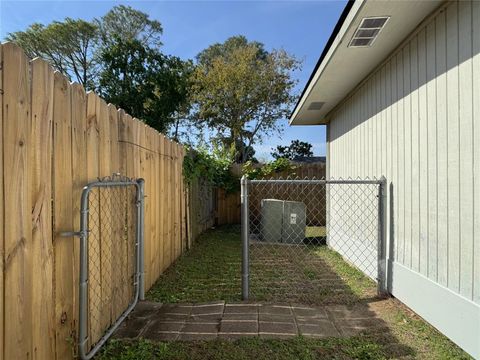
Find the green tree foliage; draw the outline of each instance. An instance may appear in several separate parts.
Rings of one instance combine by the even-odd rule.
[[[24,31],[20,31],[8,34],[6,39],[16,43],[23,48],[27,55],[32,58],[41,57],[50,63],[54,68],[78,82],[88,89],[92,89],[98,63],[95,60],[94,54],[95,50],[95,45],[98,39],[98,29],[95,24],[82,20],[77,20],[66,18],[63,22],[55,21],[46,26],[41,24],[35,23],[30,26]]]
[[[121,5],[117,5],[101,18],[93,21],[97,26],[99,30],[99,35],[102,47],[109,46],[112,42],[115,43],[115,38],[118,37],[125,41],[130,40],[136,40],[140,41],[142,45],[154,48],[158,48],[162,45],[161,38],[163,31],[162,25],[159,21],[150,19],[148,14],[136,10],[129,6]]]
[[[163,55],[155,49],[143,45],[138,39],[124,39],[117,36],[104,50],[101,57],[103,68],[99,78],[99,88],[101,96],[106,100],[122,108],[130,114],[142,120],[159,131],[164,132],[176,119],[175,115],[178,110],[185,107],[188,97],[189,82],[192,66],[190,62],[185,62],[176,57]]]
[[[254,166],[251,160],[245,163],[242,169],[243,174],[250,179],[254,179],[269,178],[274,174],[280,172],[288,170],[289,171],[293,170],[296,168],[288,159],[284,158],[279,158],[275,160],[266,163],[261,166]]]
[[[213,186],[224,188],[227,192],[234,192],[238,190],[240,185],[239,178],[230,172],[231,160],[228,156],[222,156],[217,153],[209,153],[206,149],[200,148],[196,150],[189,149],[184,159],[183,170],[184,179],[189,183],[195,179],[202,179],[208,182]]]
[[[310,143],[298,140],[292,140],[290,146],[284,146],[280,145],[276,147],[276,148],[271,154],[274,159],[284,158],[292,160],[298,156],[303,157],[309,157],[313,156],[312,147]]]
[[[222,44],[214,44],[197,55],[197,65],[193,75],[192,99],[193,103],[193,116],[198,126],[207,125],[228,148],[240,144],[240,162],[244,163],[247,159],[247,150],[255,144],[261,142],[264,137],[281,131],[281,126],[278,121],[287,116],[295,100],[292,91],[296,83],[291,76],[292,71],[298,69],[300,62],[283,50],[266,51],[260,42],[249,42],[243,35],[230,38]]]
[[[87,90],[93,90],[98,83],[99,69],[103,67],[101,57],[106,48],[114,44],[117,37],[126,40],[139,40],[143,46],[158,48],[162,44],[160,40],[163,30],[160,22],[150,19],[147,14],[124,5],[119,5],[112,8],[109,12],[99,19],[95,19],[90,22],[79,19],[66,18],[62,21],[55,21],[47,25],[35,23],[30,26],[24,31],[20,31],[8,34],[5,39],[16,43],[32,58],[40,57],[46,60],[56,69],[75,81],[83,85]]]

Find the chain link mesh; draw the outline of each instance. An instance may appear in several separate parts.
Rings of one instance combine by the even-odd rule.
[[[311,304],[347,303],[356,300],[358,295],[352,291],[351,284],[347,284],[336,269],[338,253],[349,263],[372,279],[376,281],[378,268],[378,228],[379,224],[378,197],[379,183],[333,183],[311,179],[274,179],[277,181],[248,181],[249,260],[250,298],[256,301],[268,301]],[[372,280],[370,289],[376,290]]]
[[[136,239],[137,223],[136,186],[132,185],[93,187],[89,193],[88,204],[89,208],[88,217],[88,240],[87,244],[88,272],[88,301],[87,305],[88,323],[87,329],[88,337],[88,348],[93,348],[106,331],[114,324],[117,319],[135,300],[135,293],[137,276],[137,254]]]

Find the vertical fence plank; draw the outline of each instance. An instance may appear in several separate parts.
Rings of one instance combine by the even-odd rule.
[[[176,239],[176,259],[180,256],[182,250],[181,243],[181,198],[182,200],[181,191],[181,177],[180,154],[180,146],[178,143],[174,143],[175,149],[175,194],[175,205],[176,209],[175,214]]]
[[[3,185],[3,176],[4,171],[3,164],[3,156],[0,156],[0,237],[1,235],[0,242],[0,360],[4,360],[4,296],[5,298],[4,290],[4,266],[5,262],[4,251],[4,221],[3,223],[5,206],[3,198],[3,194],[4,190]],[[0,149],[3,155],[3,122],[4,118],[3,111],[3,96],[0,96]],[[0,87],[3,91],[5,89],[3,81],[3,67],[0,67]],[[3,47],[0,43],[0,63],[3,63]]]
[[[52,232],[52,164],[51,160],[52,152],[52,143],[53,91],[54,77],[53,72],[47,62],[36,58],[31,64],[32,84],[32,123],[30,157],[31,155],[32,197],[32,264],[33,268],[32,277],[33,290],[32,295],[32,315],[36,318],[36,323],[33,327],[32,345],[34,358],[43,359],[51,359],[55,357],[55,314],[53,294],[53,259]]]
[[[117,113],[118,113],[118,149],[119,153],[118,157],[119,165],[119,171],[121,175],[126,176],[127,174],[127,156],[130,139],[128,138],[128,134],[131,134],[130,128],[131,124],[127,119],[125,112],[120,108]],[[128,306],[128,300],[126,295],[128,292],[128,281],[124,281],[128,278],[127,267],[122,267],[121,272],[118,274],[119,280],[117,292],[118,293],[116,313],[119,314]],[[122,234],[119,246],[119,256],[123,259],[128,259],[128,236]],[[124,203],[119,215],[124,220],[127,216],[127,203]]]
[[[99,222],[99,213],[90,211],[89,216],[89,229],[88,252],[89,283],[88,298],[89,307],[88,310],[88,323],[89,345],[96,342],[102,334],[100,334],[99,321],[101,316],[100,309],[97,303],[101,293],[101,287],[98,281],[100,274],[100,257],[99,230],[98,226]],[[87,127],[86,131],[87,153],[87,174],[88,182],[96,181],[99,175],[99,120],[97,117],[97,110],[99,99],[96,94],[89,92],[87,95]]]
[[[166,225],[165,221],[166,213],[165,188],[165,169],[166,165],[165,148],[166,138],[160,133],[159,155],[160,165],[159,175],[158,175],[160,191],[160,217],[159,221],[161,225],[160,228],[160,248],[162,259],[162,266],[161,271],[163,272],[167,268],[168,264],[168,257],[165,252],[166,242]]]
[[[71,117],[72,137],[72,176],[73,186],[72,193],[73,215],[73,229],[79,229],[80,223],[80,212],[81,202],[80,200],[83,187],[87,184],[88,180],[87,175],[87,147],[86,143],[87,113],[87,101],[86,94],[82,86],[78,84],[73,84],[71,91],[72,113]],[[74,326],[73,330],[75,335],[74,340],[77,341],[78,327],[78,319],[79,277],[79,261],[80,251],[78,239],[73,239],[73,255],[72,259],[73,267],[73,312]]]
[[[122,313],[122,294],[120,290],[122,285],[122,272],[124,267],[117,268],[116,265],[123,257],[121,256],[129,256],[126,252],[123,255],[122,248],[122,235],[120,230],[120,225],[125,218],[122,208],[112,209],[113,224],[112,241],[112,251],[111,255],[112,259],[111,268],[111,281],[112,301],[110,309],[111,314],[111,318],[113,321]],[[110,164],[112,173],[121,173],[121,168],[119,159],[120,153],[120,146],[118,141],[119,137],[119,113],[113,104],[108,104],[108,119],[110,139]]]
[[[155,258],[155,274],[153,282],[156,280],[161,273],[161,269],[160,242],[160,230],[159,232],[160,224],[159,220],[160,216],[159,193],[158,186],[159,179],[158,175],[159,167],[158,157],[159,159],[158,151],[159,139],[159,135],[157,131],[152,131],[152,163],[153,161],[151,174],[152,178],[151,181],[153,184],[153,188],[154,192],[152,193],[155,210],[154,220],[154,224]]]
[[[182,145],[180,154],[181,174],[181,179],[180,186],[181,184],[181,189],[180,193],[181,193],[180,199],[181,205],[181,237],[182,245],[181,249],[182,253],[187,249],[186,225],[186,198],[185,183],[183,177],[183,163],[185,152],[184,153],[184,148]]]
[[[168,198],[167,202],[168,210],[168,233],[169,255],[170,260],[168,265],[172,264],[175,259],[174,254],[174,228],[173,224],[174,220],[173,213],[173,178],[173,163],[174,163],[172,147],[172,143],[169,139],[167,142],[168,168],[168,178],[167,182],[168,186],[167,194]]]
[[[4,285],[7,290],[4,305],[4,322],[6,327],[4,355],[5,359],[18,359],[31,357],[31,277],[32,265],[30,252],[32,243],[30,214],[31,210],[31,200],[29,188],[29,161],[30,105],[30,97],[28,64],[27,59],[21,50],[10,42],[3,45],[3,144],[3,150],[4,168],[9,170],[4,172],[4,202],[6,211],[4,213],[4,245],[5,249],[4,274]]]
[[[55,225],[54,229],[55,269],[55,292],[56,312],[55,316],[56,326],[56,353],[58,359],[71,358],[73,350],[72,342],[73,314],[73,268],[72,263],[74,238],[70,237],[60,237],[59,233],[63,231],[69,231],[73,230],[72,211],[72,191],[73,185],[72,181],[71,128],[71,106],[70,87],[67,78],[56,71],[54,78],[54,106],[53,110],[54,132],[54,180],[54,211]]]
[[[168,139],[164,137],[163,165],[162,182],[162,197],[164,206],[165,214],[162,220],[164,225],[163,229],[163,240],[164,244],[163,249],[164,254],[165,268],[168,268],[171,262],[170,244],[169,225],[169,194],[168,196],[169,188],[169,166],[170,162],[168,149],[169,145]]]
[[[101,334],[105,331],[112,322],[110,309],[112,300],[112,275],[111,271],[112,259],[112,247],[111,220],[112,216],[111,199],[107,197],[100,197],[100,245],[100,268],[101,290],[102,297],[101,306]],[[111,160],[110,129],[109,117],[107,105],[103,99],[99,98],[96,110],[99,132],[99,173],[100,178],[112,175],[110,163]],[[99,191],[99,194],[105,192]]]

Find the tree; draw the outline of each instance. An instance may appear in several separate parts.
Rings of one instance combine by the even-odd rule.
[[[273,158],[277,159],[282,158],[286,158],[292,160],[298,156],[305,157],[309,157],[313,156],[312,147],[310,143],[297,140],[292,140],[290,146],[284,146],[280,145],[276,147],[276,149],[271,154]]]
[[[264,137],[281,131],[281,125],[277,121],[288,116],[290,108],[296,98],[292,93],[295,83],[291,76],[291,71],[299,68],[299,62],[292,56],[282,50],[266,51],[260,42],[249,42],[243,35],[230,38],[222,44],[215,44],[204,50],[197,57],[197,66],[193,73],[192,87],[193,117],[199,127],[205,125],[215,132],[217,137],[227,140],[226,147],[230,148],[236,144],[240,144],[240,162],[244,163],[247,159],[247,150],[256,143],[261,142]]]
[[[161,37],[163,33],[163,29],[159,21],[150,19],[148,14],[136,10],[129,6],[121,5],[116,5],[109,12],[99,19],[95,19],[94,22],[98,27],[102,47],[106,47],[115,42],[115,38],[118,37],[125,41],[130,40],[138,40],[143,46],[147,46],[153,48],[158,48],[162,46]]]
[[[20,31],[8,34],[6,40],[14,42],[24,49],[27,55],[32,58],[41,57],[50,63],[54,68],[75,81],[81,84],[88,90],[93,90],[98,84],[98,74],[103,65],[101,60],[103,51],[114,43],[117,36],[125,40],[138,40],[145,46],[156,48],[162,45],[160,38],[163,32],[160,22],[150,19],[147,14],[124,5],[119,5],[114,7],[100,19],[95,19],[91,22],[78,19],[67,18],[62,21],[55,21],[47,25],[35,23],[30,26],[24,31]]]
[[[94,58],[95,44],[98,38],[97,26],[89,22],[82,20],[77,20],[66,18],[63,22],[55,21],[46,26],[36,23],[32,24],[26,31],[21,31],[7,34],[6,39],[15,43],[22,47],[28,56],[32,58],[36,57],[40,57],[46,60],[57,70],[81,84],[88,89],[92,89],[94,85],[94,81],[97,65],[98,65]]]
[[[130,114],[142,120],[159,131],[164,132],[175,121],[177,112],[185,107],[188,97],[189,82],[191,70],[191,62],[185,62],[176,57],[163,55],[157,50],[143,45],[138,39],[124,39],[117,36],[103,52],[101,58],[104,67],[99,78],[99,88],[101,96],[106,100],[122,108]]]

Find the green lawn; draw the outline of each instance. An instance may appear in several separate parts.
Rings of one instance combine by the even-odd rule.
[[[327,236],[326,235],[326,228],[323,226],[307,226],[305,236],[308,238],[314,238],[319,237],[319,238]]]
[[[144,340],[131,341],[111,340],[96,358],[104,360],[151,359],[229,359],[233,360],[248,359],[429,359],[471,359],[463,351],[395,299],[376,299],[374,295],[375,287],[373,282],[343,261],[339,255],[324,246],[309,247],[309,256],[318,256],[324,267],[336,275],[337,279],[343,283],[343,296],[328,296],[319,298],[320,303],[337,303],[368,302],[388,325],[388,331],[373,330],[351,338],[309,339],[298,337],[287,340],[271,340],[254,338],[231,341],[220,340],[193,342],[168,342],[154,343]],[[189,252],[183,255],[158,281],[146,295],[149,300],[164,302],[199,302],[219,300],[232,301],[240,301],[240,264],[241,245],[238,227],[224,227],[206,232]],[[316,276],[316,271],[306,272],[305,277]],[[257,295],[258,289],[252,283],[252,293]]]

